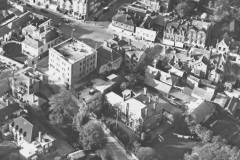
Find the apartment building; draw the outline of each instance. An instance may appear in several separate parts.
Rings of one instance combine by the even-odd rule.
[[[74,39],[69,39],[54,47],[49,50],[49,70],[50,76],[53,81],[62,83],[69,87],[73,85],[79,81],[81,79],[88,75],[96,69],[97,65],[97,54],[96,50],[84,43]]]

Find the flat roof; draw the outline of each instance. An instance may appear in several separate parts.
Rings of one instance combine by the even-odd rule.
[[[56,46],[54,49],[60,53],[63,56],[67,59],[72,60],[74,62],[81,60],[81,59],[94,53],[96,51],[93,48],[86,44],[80,41],[73,39],[69,39]]]

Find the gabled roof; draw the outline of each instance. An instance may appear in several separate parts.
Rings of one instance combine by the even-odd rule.
[[[21,116],[17,118],[15,118],[11,124],[11,126],[18,130],[19,132],[22,131],[23,137],[27,142],[31,143],[33,139],[37,136],[38,130],[38,129],[34,124],[29,121],[28,117],[25,117]]]
[[[155,17],[154,16],[152,23],[155,24],[159,25],[160,26],[165,26],[165,21],[163,16],[159,15]]]
[[[1,27],[0,28],[0,37],[1,37],[9,33],[10,31],[11,33],[11,29],[7,26],[9,25],[5,25]]]
[[[205,122],[216,112],[217,108],[218,105],[212,102],[206,101],[202,102],[191,114],[192,119],[193,118],[196,123],[203,123]]]
[[[132,18],[129,14],[124,13],[124,14],[119,13],[115,15],[112,19],[114,21],[115,21],[131,26],[135,26],[134,20]]]

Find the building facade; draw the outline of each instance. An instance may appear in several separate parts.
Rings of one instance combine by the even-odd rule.
[[[88,75],[96,69],[97,65],[97,54],[96,50],[84,43],[74,39],[69,39],[54,47],[49,50],[49,70],[50,76],[54,81],[59,82],[68,86],[72,86],[73,84],[78,82],[81,79]]]

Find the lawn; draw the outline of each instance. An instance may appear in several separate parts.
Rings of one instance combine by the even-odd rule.
[[[182,159],[184,155],[186,152],[190,152],[192,148],[198,144],[197,142],[189,140],[179,138],[171,134],[171,132],[168,132],[163,135],[165,141],[161,142],[156,141],[150,146],[152,147],[156,150],[159,155],[159,156],[163,157],[163,160],[177,160]]]

